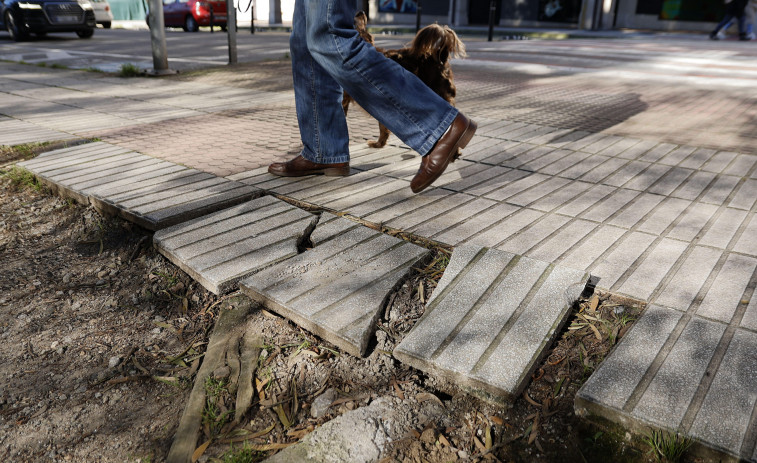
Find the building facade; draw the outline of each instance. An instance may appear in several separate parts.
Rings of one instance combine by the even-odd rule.
[[[359,8],[367,11],[373,24],[415,24],[417,11],[420,6],[423,25],[436,22],[457,26],[488,25],[490,12],[494,10],[495,25],[508,27],[567,28],[594,30],[604,30],[625,28],[664,31],[710,31],[722,17],[725,11],[724,0],[462,0],[356,0]],[[290,24],[295,0],[233,0],[238,9],[239,24],[249,23],[253,11],[256,24]]]

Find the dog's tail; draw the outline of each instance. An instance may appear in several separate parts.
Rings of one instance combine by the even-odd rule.
[[[444,63],[451,57],[465,57],[466,53],[464,44],[450,27],[440,25],[435,23],[425,27],[419,31],[410,46],[418,55],[425,56],[430,56],[438,53],[438,59]]]
[[[372,35],[368,32],[367,27],[368,18],[367,15],[364,11],[360,11],[356,13],[353,21],[355,30],[359,33],[360,37],[367,42],[372,45],[374,44],[374,39]]]

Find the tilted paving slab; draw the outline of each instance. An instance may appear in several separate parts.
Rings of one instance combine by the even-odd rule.
[[[427,249],[362,226],[357,226],[347,219],[326,215],[312,233],[313,248],[244,279],[240,284],[242,290],[255,300],[353,355],[363,356],[375,329],[375,323],[391,291],[402,282],[411,267],[428,255]]]
[[[154,241],[158,251],[181,268],[211,292],[221,294],[235,288],[238,281],[261,269],[296,255],[301,241],[317,223],[317,216],[270,196],[265,196],[242,204],[155,232]]]
[[[740,458],[744,461],[755,461],[757,389],[757,333],[684,312],[652,304],[643,314],[610,355],[577,393],[575,401],[576,412],[579,416],[604,418],[621,424],[637,432],[644,432],[649,429],[661,429],[690,436],[714,458]]]
[[[90,203],[100,211],[120,216],[150,230],[157,230],[247,201],[263,194],[260,189],[155,158],[104,142],[96,142],[48,152],[32,160],[22,162],[18,165],[30,171],[43,183],[62,196],[72,198],[84,204]]]
[[[424,315],[394,351],[394,355],[401,361],[431,374],[442,376],[460,385],[510,400],[518,396],[525,387],[532,372],[569,314],[573,303],[584,289],[589,277],[585,272],[485,247],[466,245],[454,249],[449,265],[428,303]]]

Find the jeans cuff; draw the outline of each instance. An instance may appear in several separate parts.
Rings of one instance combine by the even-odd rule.
[[[452,107],[440,124],[430,135],[418,151],[421,156],[424,156],[430,152],[438,141],[450,126],[459,113],[457,108]]]

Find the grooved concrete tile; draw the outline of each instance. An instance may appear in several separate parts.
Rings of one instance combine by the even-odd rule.
[[[475,197],[459,193],[455,193],[446,197],[441,201],[434,202],[415,210],[411,213],[386,222],[388,226],[400,229],[409,229],[430,220],[434,220],[438,216],[456,208],[475,199]]]
[[[637,268],[633,272],[619,288],[619,292],[639,298],[648,299],[654,290],[662,281],[679,258],[687,248],[687,244],[676,240],[666,239],[662,239],[657,245]]]
[[[678,217],[691,203],[689,201],[673,198],[668,198],[663,201],[645,221],[636,230],[657,235],[661,235]]]
[[[712,149],[702,148],[698,148],[679,165],[682,167],[694,169],[699,169],[708,161],[714,156],[717,151]]]
[[[364,355],[366,349],[385,299],[416,263],[429,253],[426,249],[364,227],[355,228],[345,225],[343,234],[336,234],[329,240],[285,261],[279,263],[242,281],[241,288],[252,298],[271,310],[275,311],[353,355]]]
[[[644,161],[655,162],[662,158],[676,147],[676,145],[668,143],[660,143],[644,155],[640,159]]]
[[[679,187],[695,171],[679,167],[672,167],[666,174],[647,190],[648,192],[663,195],[669,195]]]
[[[412,232],[422,236],[432,237],[459,223],[464,221],[471,217],[481,215],[486,215],[486,210],[498,203],[481,198],[477,198],[460,208],[454,209],[422,224],[416,227],[410,229]]]
[[[454,246],[467,239],[479,232],[486,229],[503,218],[518,210],[518,207],[505,203],[500,203],[488,210],[486,214],[478,214],[467,220],[453,225],[453,227],[434,237],[435,240]]]
[[[624,187],[628,189],[646,191],[662,178],[672,167],[658,164],[652,164],[648,168],[625,184]]]
[[[721,321],[726,323],[730,323],[757,265],[757,258],[744,256],[737,254],[730,254],[697,310],[697,315]]]
[[[757,200],[757,180],[753,179],[747,179],[741,186],[729,204],[729,207],[751,210]]]
[[[725,249],[740,226],[746,217],[747,212],[736,209],[726,208],[719,216],[699,242],[697,244],[716,247]],[[753,239],[757,238],[753,235]]]
[[[501,201],[527,190],[549,179],[551,177],[539,174],[532,174],[517,180],[509,183],[505,186],[501,188],[486,194],[485,197],[492,200]]]
[[[560,228],[558,233],[551,237],[541,242],[536,248],[529,251],[529,257],[542,260],[549,262],[555,262],[561,256],[567,252],[577,243],[588,236],[598,225],[593,222],[577,219]]]
[[[559,207],[585,192],[594,185],[594,184],[576,181],[572,181],[567,185],[559,189],[554,192],[530,205],[531,208],[545,212],[549,212]]]
[[[497,224],[470,239],[470,243],[485,246],[493,246],[500,243],[509,237],[519,232],[532,223],[541,218],[544,214],[540,212],[528,209],[521,209]]]
[[[608,158],[605,162],[593,168],[582,176],[579,178],[583,181],[595,183],[601,182],[606,178],[616,173],[626,165],[630,161],[620,158]]]
[[[568,154],[560,159],[540,169],[539,168],[539,173],[550,175],[555,175],[568,178],[568,176],[562,174],[591,155],[588,153],[563,150],[557,152],[567,151]]]
[[[700,232],[717,210],[717,206],[699,203],[694,203],[684,214],[680,219],[677,225],[669,232],[668,237],[679,239],[686,241],[692,241]]]
[[[592,206],[617,190],[616,188],[603,185],[596,185],[555,211],[560,214],[565,214],[571,216],[577,216]]]
[[[739,177],[731,176],[718,176],[715,181],[700,199],[701,202],[719,205],[724,204],[726,200],[730,195],[733,190],[739,183]],[[730,207],[738,207],[732,205]]]
[[[559,189],[569,183],[569,180],[557,177],[553,177],[548,180],[528,190],[514,196],[508,199],[508,203],[520,206],[526,206]]]
[[[683,311],[687,310],[704,285],[722,255],[722,251],[706,247],[695,246],[681,266],[653,302],[657,304]]]
[[[712,172],[719,173],[723,172],[732,161],[737,157],[738,153],[723,151],[719,151],[715,155],[701,167],[701,170]]]
[[[631,147],[620,153],[616,156],[628,159],[636,159],[642,157],[649,151],[658,144],[654,141],[644,140],[639,142]],[[619,143],[615,145],[619,145],[623,142],[619,142]]]
[[[742,330],[736,330],[722,362],[690,430],[692,436],[734,455],[741,454],[742,442],[748,438],[747,431],[757,398],[757,363],[754,358],[757,347],[757,334]],[[742,454],[743,459],[751,456]]]
[[[544,216],[544,219],[537,221],[528,228],[510,239],[496,247],[499,249],[518,254],[524,254],[543,240],[557,231],[570,220],[568,217],[552,214]]]
[[[453,251],[450,263],[427,306],[426,313],[394,351],[394,355],[402,361],[431,374],[443,376],[456,383],[512,399],[518,396],[525,386],[537,362],[565,319],[572,303],[581,293],[588,279],[587,273],[508,253],[476,246],[460,246]]]
[[[697,149],[691,146],[681,146],[676,149],[672,151],[658,161],[660,164],[673,165],[677,165],[680,163],[690,155]]]
[[[580,269],[589,270],[592,265],[599,257],[625,234],[627,230],[607,225],[602,225],[593,231],[590,237],[564,257],[562,263],[569,266]]]
[[[655,305],[648,307],[623,338],[609,357],[605,359],[578,392],[575,401],[577,415],[595,414],[616,421],[624,407],[681,318],[682,313]]]
[[[640,194],[639,192],[625,189],[618,189],[606,198],[581,215],[582,218],[599,222],[604,222],[610,217],[615,214],[625,206],[635,200]]]
[[[611,156],[615,156],[622,157],[627,159],[637,157],[635,156],[623,155],[621,154],[638,144],[641,140],[630,138],[625,138],[615,137],[617,138],[616,142],[604,149],[600,151],[600,154]]]
[[[262,197],[231,208],[166,228],[155,233],[153,241],[160,252],[208,289],[218,295],[234,288],[237,281],[265,267],[297,254],[298,241],[316,224],[317,217],[282,201],[269,197]]]
[[[716,176],[715,174],[707,172],[702,172],[698,171],[693,174],[680,186],[673,192],[670,194],[675,197],[691,200],[696,199],[710,184]]]
[[[677,429],[681,422],[703,377],[726,326],[722,324],[694,317],[689,321],[659,369],[631,413],[635,417],[669,429]]]
[[[757,233],[757,214],[752,213],[750,218],[748,219],[748,223],[741,236],[733,249],[734,251],[757,256]]]
[[[727,175],[742,176],[750,171],[757,161],[757,157],[753,155],[740,154],[724,169],[723,173]]]
[[[599,262],[597,266],[591,270],[591,273],[600,277],[599,287],[612,289],[617,280],[628,270],[634,270],[632,266],[654,240],[655,236],[636,232],[632,232],[625,237],[616,249]]]
[[[620,187],[651,165],[650,163],[638,161],[631,161],[626,164],[604,181],[603,183],[613,186]]]
[[[741,322],[741,327],[749,329],[757,332],[757,298],[757,294],[753,294]]]
[[[560,173],[560,176],[571,179],[576,179],[591,171],[606,162],[607,160],[612,159],[606,156],[598,155],[594,155],[585,158],[576,164]],[[587,181],[585,178],[581,180]]]
[[[640,221],[665,198],[662,196],[643,193],[634,199],[628,207],[608,221],[609,224],[626,228],[631,228]]]

